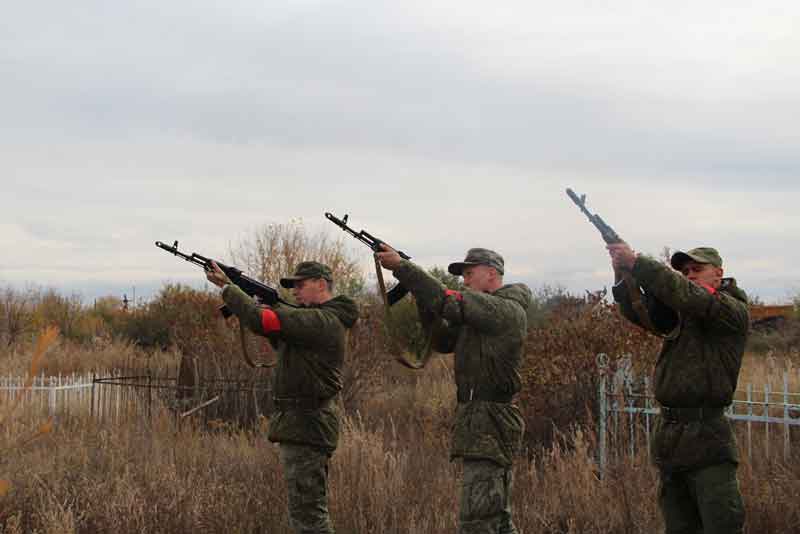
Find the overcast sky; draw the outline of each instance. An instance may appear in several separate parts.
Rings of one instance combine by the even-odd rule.
[[[179,240],[187,249],[225,258],[229,245],[263,224],[301,218],[311,230],[339,231],[323,219],[323,212],[350,213],[352,224],[386,239],[427,267],[460,260],[471,245],[492,248],[505,255],[508,281],[562,285],[577,293],[609,284],[612,275],[601,238],[563,193],[566,186],[587,194],[590,210],[598,212],[637,250],[657,254],[665,247],[716,246],[742,287],[770,303],[800,292],[799,212],[800,186],[800,3],[783,1],[563,2],[370,1],[210,1],[64,2],[32,0],[7,6],[0,24],[0,286],[34,284],[86,296],[131,293],[134,286],[145,296],[167,281],[202,281],[202,273],[156,249],[152,242]],[[369,252],[354,241],[351,248],[369,264]]]

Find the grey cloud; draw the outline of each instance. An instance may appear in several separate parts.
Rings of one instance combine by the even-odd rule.
[[[534,73],[524,77],[497,78],[477,67],[458,34],[439,33],[406,16],[363,3],[346,4],[324,3],[269,13],[240,11],[212,22],[219,14],[209,3],[196,6],[194,24],[182,24],[177,8],[158,15],[149,3],[130,12],[88,11],[69,24],[53,28],[43,41],[58,49],[53,58],[20,46],[35,58],[27,63],[19,50],[5,67],[16,102],[8,111],[20,119],[30,116],[33,132],[69,130],[95,137],[185,136],[223,143],[268,143],[278,146],[311,147],[372,147],[439,159],[504,164],[520,168],[601,169],[631,176],[652,169],[711,185],[710,175],[725,176],[729,185],[747,189],[755,176],[782,190],[796,190],[800,153],[788,110],[800,107],[796,98],[779,102],[714,100],[700,88],[697,101],[621,92],[608,82],[619,74],[604,72],[608,80],[585,79],[582,87],[575,85],[579,70],[564,79],[537,79]],[[236,23],[235,33],[227,24]]]
[[[789,284],[799,259],[787,243],[799,228],[792,194],[799,190],[800,144],[794,118],[800,110],[794,34],[784,28],[794,12],[779,14],[741,2],[726,3],[722,18],[716,6],[630,6],[615,10],[582,2],[548,6],[518,2],[488,12],[457,2],[398,4],[312,1],[278,4],[195,2],[82,3],[78,5],[34,0],[9,9],[0,52],[2,219],[24,227],[34,242],[50,243],[97,265],[96,275],[112,279],[114,264],[131,272],[181,277],[187,268],[153,248],[153,241],[179,239],[186,247],[221,255],[235,238],[259,224],[299,217],[316,222],[324,211],[351,212],[353,223],[389,240],[424,263],[457,255],[478,242],[502,251],[533,284],[559,281],[578,291],[596,286],[607,263],[599,237],[562,194],[566,185],[589,194],[593,207],[644,251],[706,238],[731,251],[732,267],[762,257],[789,267],[780,282]],[[75,278],[82,261],[60,256],[55,261]],[[772,287],[765,272],[742,272],[756,286]],[[31,270],[46,263],[34,250],[24,258]]]

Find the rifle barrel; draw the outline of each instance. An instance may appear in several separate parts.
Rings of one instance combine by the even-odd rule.
[[[345,215],[344,219],[340,219],[329,212],[325,212],[325,217],[332,222],[337,225],[343,228],[343,229],[347,228],[347,224],[346,223],[347,219],[347,215]]]
[[[376,252],[380,251],[380,244],[388,244],[383,240],[372,235],[365,230],[357,232],[352,228],[347,225],[348,215],[345,215],[343,219],[339,219],[329,212],[325,212],[325,217],[355,238],[363,243]],[[401,251],[396,250],[401,257],[407,260],[412,258]]]
[[[567,194],[570,198],[593,223],[596,216],[589,212],[585,203],[585,194],[583,197],[579,197],[571,188],[567,188],[566,191]]]
[[[569,197],[577,204],[581,204],[579,198],[575,192],[570,188],[566,188],[566,192]]]

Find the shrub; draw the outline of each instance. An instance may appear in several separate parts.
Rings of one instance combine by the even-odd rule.
[[[7,287],[0,295],[0,338],[6,346],[29,342],[33,332],[39,331],[49,326],[57,326],[64,341],[85,344],[108,332],[107,322],[91,308],[84,305],[80,295],[74,294],[68,296],[62,295],[53,289],[30,289],[22,291],[16,291]]]
[[[193,339],[214,327],[214,315],[218,301],[216,296],[179,284],[167,284],[159,292],[153,300],[128,312],[104,314],[114,325],[117,332],[140,346],[150,348],[166,348],[172,345],[182,345],[191,344]]]
[[[7,286],[0,293],[0,342],[7,347],[11,347],[27,339],[34,330],[31,318],[33,295],[32,291],[17,291]]]
[[[551,310],[542,326],[530,329],[522,369],[523,389],[519,398],[527,421],[529,445],[548,444],[552,441],[554,428],[569,428],[571,424],[584,422],[593,413],[599,375],[596,360],[597,354],[606,353],[612,360],[626,354],[632,354],[635,368],[650,370],[661,345],[661,339],[628,322],[614,306],[601,301],[591,305],[578,305],[580,298],[565,298]]]
[[[359,311],[359,319],[355,326],[351,329],[347,339],[347,351],[343,368],[343,388],[341,396],[345,406],[355,411],[374,395],[384,382],[384,377],[388,367],[392,364],[391,359],[387,353],[387,341],[384,334],[384,315],[383,304],[377,298],[362,300]]]
[[[427,337],[420,322],[419,315],[414,297],[410,294],[390,307],[390,315],[385,318],[382,331],[385,335],[386,349],[393,353],[407,350],[412,356],[423,352]],[[435,267],[427,271],[449,289],[463,290],[464,286],[459,277],[451,274],[440,267]]]
[[[748,340],[747,347],[747,351],[759,354],[774,353],[785,354],[789,354],[796,350],[800,345],[800,319],[791,318],[780,322],[775,328],[765,329],[755,329],[751,330]]]
[[[430,275],[437,279],[449,289],[460,291],[464,289],[463,280],[458,276],[452,274],[444,268],[437,266],[435,266],[428,271]]]

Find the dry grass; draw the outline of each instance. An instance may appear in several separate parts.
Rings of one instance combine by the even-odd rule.
[[[769,384],[774,391],[782,391],[784,383],[784,373],[788,378],[788,390],[794,392],[800,392],[800,355],[794,352],[782,353],[771,352],[766,354],[749,353],[745,354],[739,381],[740,388],[743,384],[751,383],[761,389],[764,384]]]
[[[171,413],[161,413],[149,419],[135,417],[114,425],[104,425],[81,412],[57,422],[50,433],[24,447],[18,447],[20,436],[31,435],[38,427],[21,413],[0,426],[0,480],[0,533],[152,533],[219,532],[287,534],[286,496],[276,448],[265,440],[263,425],[248,431],[221,424],[199,429],[189,418],[178,428]],[[448,460],[449,434],[455,396],[451,356],[436,357],[423,372],[414,372],[396,365],[367,327],[351,338],[352,360],[348,372],[358,386],[350,392],[342,438],[331,464],[331,511],[339,534],[404,533],[432,534],[456,531],[459,467]],[[529,424],[528,452],[516,465],[513,505],[516,525],[525,534],[588,533],[653,533],[662,529],[655,498],[658,477],[646,458],[644,446],[635,456],[612,464],[601,481],[593,459],[595,447],[591,409],[584,404],[593,398],[591,352],[601,345],[611,352],[631,345],[639,334],[632,332],[617,347],[609,336],[580,342],[548,337],[547,348],[531,346],[523,405]],[[800,490],[800,454],[782,460],[782,434],[775,432],[770,442],[773,452],[770,460],[759,454],[744,462],[739,473],[748,513],[747,533],[780,533],[800,531],[800,509],[795,502]],[[74,370],[144,364],[174,370],[178,353],[145,353],[122,343],[82,350],[61,343],[41,363],[45,369]],[[767,357],[748,355],[742,373],[743,380],[776,382],[782,371],[795,365],[793,354]],[[561,406],[541,400],[554,391],[535,376],[537,368],[548,373],[570,392]],[[24,349],[0,359],[6,368],[25,371],[31,352]],[[602,326],[574,322],[565,336],[582,335]],[[577,413],[584,425],[567,424]],[[565,354],[543,362],[549,351]],[[537,433],[549,426],[548,436]],[[559,365],[568,371],[558,375]]]
[[[202,431],[187,424],[176,430],[168,414],[147,421],[135,419],[118,426],[104,427],[85,417],[64,421],[50,436],[6,457],[1,467],[14,486],[0,502],[0,532],[87,533],[114,531],[123,534],[138,532],[184,533],[193,531],[289,534],[285,512],[286,499],[276,447],[264,440],[261,432],[232,431],[223,427],[215,432]],[[412,406],[396,405],[398,417],[369,418],[352,413],[345,421],[342,440],[331,465],[331,510],[339,533],[442,533],[455,531],[457,502],[458,466],[447,461],[447,447],[441,429],[426,425],[402,426],[402,412],[411,412],[424,421],[429,407],[430,390],[415,384],[401,399],[415,401]],[[518,463],[515,475],[514,509],[517,526],[526,533],[657,533],[661,523],[655,506],[656,475],[642,453],[611,468],[604,480],[598,479],[592,456],[594,438],[589,432],[575,431],[560,436],[553,448],[533,451],[528,459]],[[758,460],[741,468],[741,482],[748,509],[749,533],[794,532],[800,520],[795,498],[800,488],[800,469],[796,462]],[[0,444],[3,448],[23,428],[4,427]]]
[[[12,399],[8,405],[0,406],[0,427],[7,429],[11,428],[10,420],[20,405],[24,394],[33,386],[34,378],[38,373],[41,363],[46,353],[55,342],[59,334],[58,329],[54,327],[49,327],[43,331],[37,340],[33,350],[33,353],[22,388]],[[53,430],[53,419],[48,419],[32,432],[20,432],[16,431],[6,435],[14,436],[5,447],[0,449],[3,458],[10,456],[14,451],[25,447],[39,438],[45,436]],[[12,482],[0,478],[0,498],[4,497],[12,489]]]

